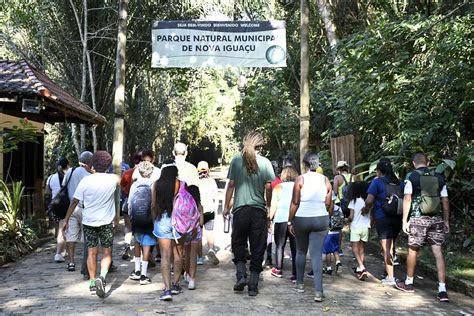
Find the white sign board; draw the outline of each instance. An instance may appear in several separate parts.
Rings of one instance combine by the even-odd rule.
[[[281,21],[215,21],[156,21],[152,29],[152,67],[161,68],[176,67],[180,68],[191,67],[286,67],[286,36],[285,23]]]

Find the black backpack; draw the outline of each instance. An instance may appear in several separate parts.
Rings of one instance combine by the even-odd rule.
[[[73,168],[69,177],[65,185],[61,187],[60,191],[58,193],[51,201],[48,208],[51,213],[53,214],[52,217],[58,219],[64,219],[67,213],[70,203],[68,191],[68,185],[74,172],[75,168]]]
[[[340,197],[340,206],[345,218],[349,217],[350,213],[349,207],[348,206],[350,201],[349,200],[348,195],[349,187],[352,182],[352,173],[350,176],[349,184],[347,181],[345,176],[343,175],[341,175],[343,179],[345,184],[342,189],[342,197]]]
[[[151,215],[151,187],[146,184],[142,184],[137,186],[136,190],[133,195],[134,196],[129,197],[128,203],[130,204],[131,208],[130,218],[132,223],[132,231],[140,233],[151,233],[153,230],[153,221]]]
[[[386,197],[382,206],[382,208],[386,215],[391,216],[403,215],[403,201],[404,193],[402,189],[399,184],[391,183],[387,178],[381,178],[383,183]]]

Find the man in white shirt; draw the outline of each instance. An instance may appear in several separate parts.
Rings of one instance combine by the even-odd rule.
[[[66,244],[69,256],[69,262],[66,268],[69,271],[75,271],[75,248],[76,242],[82,240],[82,211],[83,207],[80,203],[74,211],[69,220],[69,225],[68,229],[65,233]],[[88,151],[83,151],[79,158],[79,167],[73,169],[69,169],[66,173],[62,185],[65,186],[68,182],[68,195],[70,200],[72,200],[77,187],[83,178],[90,175],[92,173],[91,169],[92,165],[92,153]]]
[[[173,153],[175,160],[176,165],[178,169],[178,176],[181,181],[185,181],[188,186],[193,185],[199,186],[199,177],[197,169],[194,165],[186,161],[187,153],[188,155],[187,147],[184,143],[178,142],[174,146]]]
[[[409,293],[414,292],[413,282],[418,252],[422,246],[426,244],[430,245],[436,261],[439,282],[437,299],[442,302],[449,302],[445,281],[446,276],[445,269],[445,263],[442,251],[442,245],[445,240],[445,236],[449,231],[449,214],[450,212],[448,194],[444,178],[441,174],[432,172],[428,167],[429,163],[426,155],[422,153],[416,153],[413,159],[413,163],[415,170],[409,175],[404,188],[403,217],[403,230],[408,236],[407,276],[405,280],[397,281],[395,287],[400,290]]]
[[[111,163],[112,157],[105,151],[97,151],[92,158],[92,169],[94,173],[82,179],[74,193],[73,199],[66,215],[65,220],[64,230],[67,230],[69,220],[80,201],[83,205],[83,229],[88,249],[88,256],[87,263],[90,281],[90,292],[95,293],[100,297],[105,297],[106,278],[112,259],[113,229],[113,222],[116,214],[115,209],[114,195],[120,179],[114,174],[109,174],[105,173]],[[102,249],[102,255],[100,276],[96,278],[98,246],[100,241]]]

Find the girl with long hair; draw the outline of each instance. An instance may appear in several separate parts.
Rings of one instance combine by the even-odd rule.
[[[154,220],[154,229],[153,233],[158,239],[161,256],[161,267],[165,288],[163,292],[160,296],[160,300],[171,301],[173,295],[181,293],[182,289],[179,283],[181,277],[182,269],[183,239],[178,232],[173,232],[171,221],[174,200],[179,189],[180,184],[178,180],[178,170],[173,160],[166,160],[162,166],[161,175],[153,186],[152,193],[152,217]],[[171,284],[171,262],[172,254],[174,259],[173,265],[174,269],[174,279]],[[178,237],[178,242],[175,241]]]

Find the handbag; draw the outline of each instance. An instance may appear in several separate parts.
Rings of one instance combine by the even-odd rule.
[[[75,169],[76,168],[73,168],[69,177],[67,180],[65,185],[60,187],[61,188],[57,195],[54,197],[49,205],[49,210],[53,215],[54,213],[53,218],[60,219],[64,219],[67,213],[68,207],[69,209],[70,201],[68,191],[68,185],[71,178]]]

